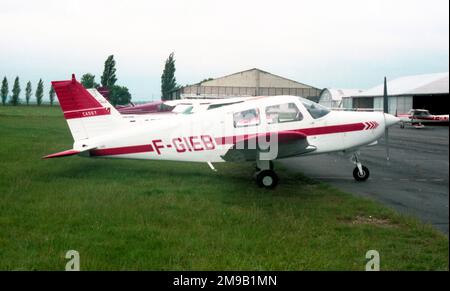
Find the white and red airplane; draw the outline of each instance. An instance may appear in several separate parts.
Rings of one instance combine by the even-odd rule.
[[[400,118],[400,128],[404,128],[406,124],[410,124],[418,128],[422,128],[424,123],[449,123],[449,115],[432,115],[428,110],[424,109],[412,109],[406,114],[400,114],[396,115]]]
[[[256,97],[246,101],[187,115],[179,114],[167,119],[143,119],[138,122],[132,122],[124,117],[105,100],[101,103],[89,93],[72,75],[72,80],[52,82],[60,104],[74,140],[73,149],[49,155],[43,158],[51,158],[75,155],[95,157],[160,160],[170,160],[207,163],[214,170],[212,163],[223,162],[256,161],[256,179],[259,186],[267,188],[274,188],[279,180],[273,169],[272,160],[296,156],[322,154],[333,152],[353,153],[353,161],[356,165],[353,174],[356,181],[365,181],[369,176],[369,170],[361,164],[357,153],[359,148],[376,143],[389,127],[399,122],[398,117],[380,112],[339,112],[331,111],[302,97],[288,96]]]

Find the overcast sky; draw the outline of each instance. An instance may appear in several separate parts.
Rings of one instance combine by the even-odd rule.
[[[32,80],[34,89],[39,78],[43,78],[47,93],[50,80],[68,79],[73,71],[79,79],[86,71],[95,74],[98,82],[107,56],[114,53],[117,64],[118,83],[129,88],[135,100],[160,99],[160,78],[165,59],[174,50],[176,59],[177,81],[182,85],[193,83],[209,77],[217,77],[255,67],[317,87],[368,88],[381,83],[384,75],[392,78],[404,75],[449,71],[449,0],[338,0],[291,1],[231,0],[128,1],[68,0],[0,0],[0,77],[7,76],[11,85],[15,76],[20,75],[23,90],[26,81]]]

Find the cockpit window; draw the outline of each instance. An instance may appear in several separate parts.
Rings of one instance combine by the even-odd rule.
[[[430,115],[428,111],[422,110],[413,110],[412,113],[412,115],[417,116],[426,116]]]
[[[314,119],[317,119],[322,117],[328,114],[330,111],[329,109],[310,100],[306,99],[302,97],[299,97],[300,100],[303,104],[307,110]]]
[[[266,115],[267,123],[270,124],[287,122],[300,121],[303,119],[303,116],[297,107],[294,103],[286,103],[282,104],[274,105],[266,107]]]
[[[247,110],[239,112],[233,114],[234,126],[235,128],[253,126],[259,125],[260,121],[259,110],[257,109],[249,109],[251,110]]]
[[[192,113],[193,107],[192,105],[186,104],[179,104],[171,111],[175,113],[188,114]]]

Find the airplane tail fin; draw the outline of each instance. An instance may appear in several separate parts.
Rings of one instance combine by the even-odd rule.
[[[95,91],[90,92],[84,88],[82,84],[75,79],[75,75],[72,75],[72,79],[64,81],[53,81],[52,85],[55,91],[74,140],[77,141],[92,138],[98,136],[109,134],[123,124],[123,120],[117,111],[106,99],[101,96],[97,96]]]

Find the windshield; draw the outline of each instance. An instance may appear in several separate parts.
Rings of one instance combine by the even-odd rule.
[[[430,115],[428,111],[418,110],[414,112],[413,111],[413,115],[418,116],[426,116]]]
[[[314,119],[317,119],[322,117],[328,114],[330,111],[329,109],[312,101],[302,97],[299,97],[300,100],[303,104],[307,110]]]

